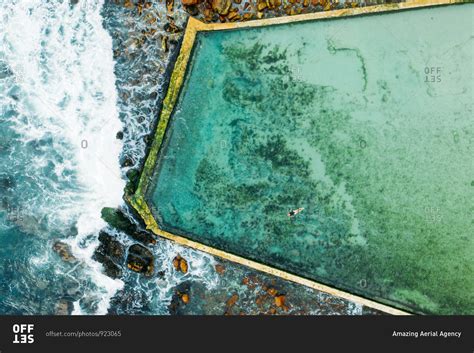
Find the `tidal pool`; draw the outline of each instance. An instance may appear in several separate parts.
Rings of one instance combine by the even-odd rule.
[[[202,243],[413,312],[445,314],[474,314],[474,203],[473,42],[473,4],[457,5],[341,19],[298,22],[284,25],[198,33],[186,78],[166,135],[152,184],[147,195],[153,213],[163,228]],[[305,209],[291,220],[287,215],[288,211],[301,207]]]

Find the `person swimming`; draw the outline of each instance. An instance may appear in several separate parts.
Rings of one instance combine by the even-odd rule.
[[[305,209],[303,208],[298,208],[298,209],[290,211],[287,215],[289,216],[287,217],[291,217],[290,218],[295,216],[299,213]]]

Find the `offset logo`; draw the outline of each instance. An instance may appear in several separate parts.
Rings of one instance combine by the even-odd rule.
[[[30,344],[34,343],[34,336],[33,332],[34,328],[34,324],[14,324],[13,327],[13,335],[14,333],[13,342],[15,344]]]

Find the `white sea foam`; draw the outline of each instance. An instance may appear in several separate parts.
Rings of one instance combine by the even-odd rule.
[[[86,264],[86,271],[98,288],[100,299],[96,314],[106,314],[110,297],[123,285],[120,281],[113,280],[102,274],[100,265],[90,258],[98,241],[85,242],[87,237],[97,232],[106,225],[100,216],[102,207],[116,207],[122,204],[122,194],[124,186],[118,159],[122,148],[121,142],[115,138],[116,132],[122,129],[117,110],[112,40],[102,25],[101,1],[89,1],[80,6],[71,6],[68,1],[49,3],[23,0],[1,4],[3,17],[0,22],[0,41],[3,57],[16,77],[16,90],[22,94],[1,97],[18,112],[11,119],[12,127],[18,134],[26,147],[39,141],[49,141],[47,146],[39,145],[37,155],[32,159],[28,172],[39,192],[25,199],[23,207],[26,214],[31,214],[47,223],[48,232],[60,233],[74,225],[77,230],[77,236],[66,240],[71,246],[74,256]],[[46,176],[46,167],[54,171]],[[75,313],[81,312],[76,304]]]

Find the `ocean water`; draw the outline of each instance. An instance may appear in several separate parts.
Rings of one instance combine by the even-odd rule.
[[[101,14],[102,2],[92,1],[73,7],[68,1],[44,2],[26,1],[1,1],[0,6],[0,260],[0,314],[53,314],[59,301],[74,303],[74,313],[92,313],[103,314],[107,312],[110,298],[124,284],[102,274],[101,265],[90,259],[97,244],[97,233],[106,223],[99,217],[102,207],[116,207],[123,203],[122,194],[124,183],[119,165],[119,156],[123,145],[114,137],[122,127],[117,111],[112,39],[103,27]],[[65,262],[51,249],[56,240],[61,240],[70,246],[75,261]]]
[[[473,100],[473,4],[460,5],[338,20],[308,22],[262,28],[205,33],[199,34],[185,85],[171,122],[149,197],[154,206],[153,211],[163,227],[201,242],[390,304],[416,312],[446,314],[474,314],[474,242],[472,238],[474,183],[473,145],[474,141]],[[304,211],[291,220],[286,212],[304,206]]]

